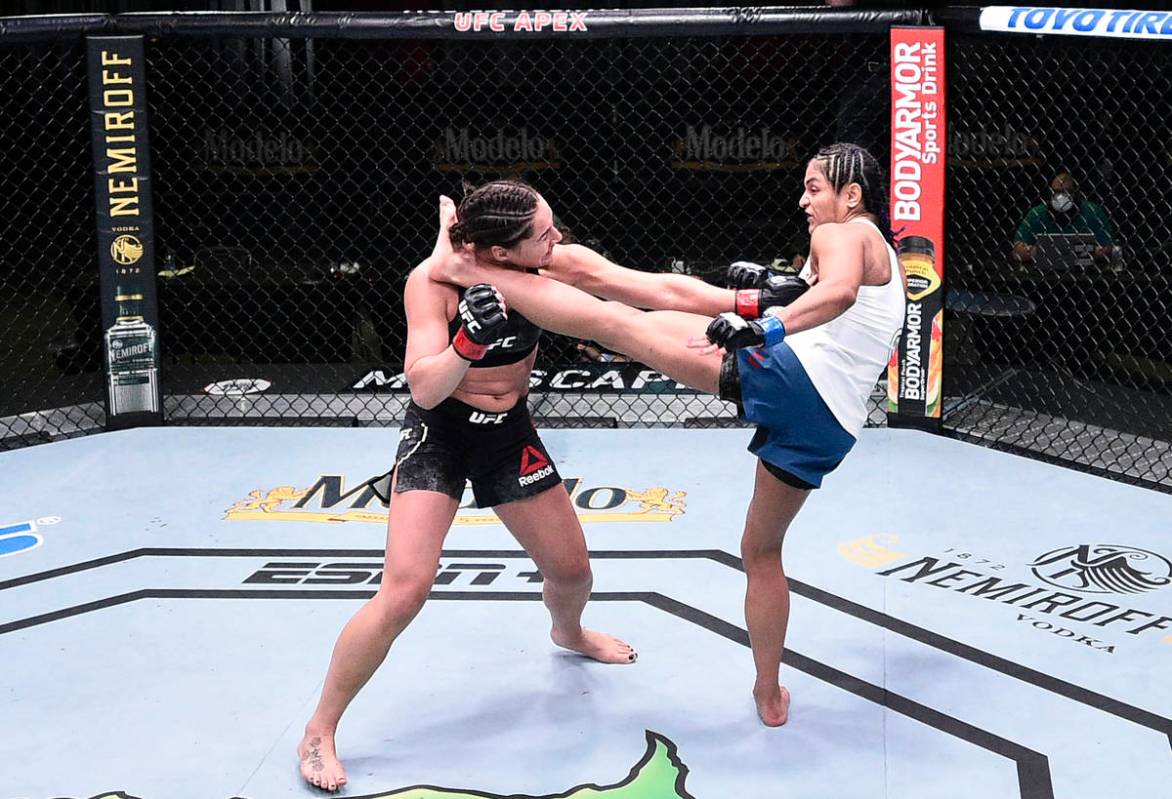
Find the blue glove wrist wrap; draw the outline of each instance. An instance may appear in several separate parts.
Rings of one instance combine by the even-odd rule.
[[[762,327],[763,335],[764,345],[770,347],[783,341],[786,333],[784,323],[774,315],[767,315],[758,320],[758,324]]]

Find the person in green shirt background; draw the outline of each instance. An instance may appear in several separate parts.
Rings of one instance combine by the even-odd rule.
[[[1033,263],[1039,234],[1094,234],[1096,247],[1092,250],[1095,261],[1105,263],[1111,260],[1116,249],[1113,230],[1109,217],[1102,206],[1081,197],[1076,182],[1068,170],[1061,170],[1051,179],[1047,200],[1031,208],[1016,230],[1013,252],[1015,259],[1022,263]]]

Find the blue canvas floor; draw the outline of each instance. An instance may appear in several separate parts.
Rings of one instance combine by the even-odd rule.
[[[553,648],[534,566],[489,511],[462,509],[448,538],[434,595],[343,720],[338,739],[353,797],[605,797],[609,799],[768,797],[1121,797],[1162,795],[1172,783],[1172,558],[1171,497],[914,431],[868,430],[845,463],[808,502],[786,538],[785,561],[794,596],[783,677],[794,698],[787,726],[768,730],[754,716],[738,542],[753,470],[745,430],[573,430],[542,433],[578,508],[593,556],[595,584],[585,623],[625,638],[641,652],[635,666],[601,666]],[[378,583],[387,512],[360,484],[386,468],[398,438],[396,429],[171,428],[110,433],[0,454],[0,656],[7,684],[0,698],[5,731],[0,798],[133,796],[145,799],[255,799],[316,794],[299,779],[294,749],[317,697],[337,632]]]

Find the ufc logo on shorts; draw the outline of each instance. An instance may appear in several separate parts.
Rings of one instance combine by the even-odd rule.
[[[508,413],[487,413],[475,411],[470,414],[468,421],[473,424],[501,424]]]
[[[516,336],[507,336],[496,341],[489,345],[488,350],[492,350],[498,348],[507,349],[515,347],[516,343]]]

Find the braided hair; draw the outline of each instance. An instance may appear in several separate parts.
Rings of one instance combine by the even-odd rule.
[[[532,233],[532,220],[536,213],[539,195],[535,189],[523,182],[511,180],[497,180],[481,185],[464,196],[457,209],[457,222],[450,228],[450,238],[454,247],[469,243],[479,246],[494,246],[510,247]]]
[[[863,209],[879,217],[878,227],[887,242],[894,246],[895,236],[890,225],[888,187],[882,168],[872,154],[861,146],[851,143],[836,143],[820,149],[812,159],[821,163],[830,185],[836,193],[851,183],[857,183],[862,191]]]

